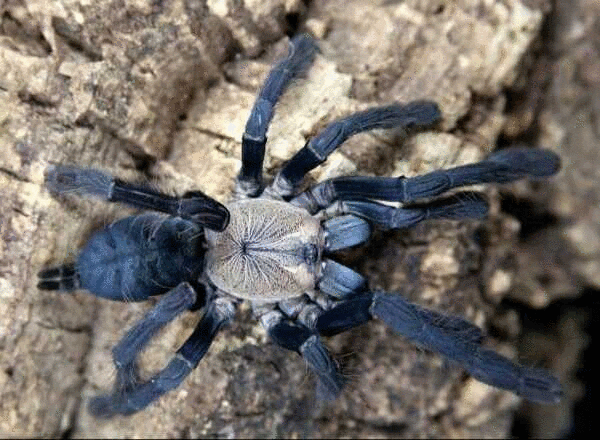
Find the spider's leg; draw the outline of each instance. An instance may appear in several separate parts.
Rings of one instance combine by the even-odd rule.
[[[367,200],[337,201],[323,212],[328,216],[336,216],[344,214],[350,214],[361,217],[383,229],[395,229],[411,227],[422,221],[430,219],[449,219],[458,220],[470,218],[482,218],[487,214],[488,208],[487,202],[478,194],[473,192],[461,192],[452,197],[441,199],[428,203],[399,208],[394,207]]]
[[[116,178],[107,173],[95,169],[83,168],[61,165],[53,165],[48,168],[46,178],[46,185],[52,193],[64,194],[91,195],[112,202],[122,202],[132,207],[157,211],[187,219],[207,228],[219,231],[224,230],[229,221],[229,212],[222,204],[199,191],[189,192],[182,197],[174,197],[159,192],[147,186],[129,183]]]
[[[294,79],[303,73],[312,62],[317,51],[316,45],[310,36],[303,34],[291,39],[288,57],[278,63],[270,72],[255,102],[246,125],[242,140],[242,167],[237,178],[236,191],[250,197],[257,196],[261,189],[262,179],[262,169],[267,138],[266,133],[274,112],[274,108],[279,98]]]
[[[117,372],[117,376],[114,394],[93,399],[90,408],[91,412],[98,416],[108,417],[118,413],[135,412],[134,402],[129,406],[130,394],[138,385],[139,379],[137,361],[137,357],[143,350],[157,332],[183,312],[190,309],[197,302],[197,296],[195,291],[188,283],[184,282],[162,297],[158,303],[139,321],[130,329],[112,351],[113,359]]]
[[[327,400],[331,400],[338,396],[344,384],[344,379],[339,371],[335,362],[315,331],[303,324],[285,318],[281,312],[272,311],[261,316],[260,320],[271,338],[277,345],[300,354],[311,370],[318,378],[317,392],[320,398]]]
[[[167,392],[177,387],[200,361],[207,351],[218,331],[232,316],[234,308],[231,303],[223,304],[216,301],[207,305],[205,313],[192,334],[181,347],[165,368],[146,381],[140,380],[136,361],[137,357],[157,331],[184,311],[190,309],[196,303],[196,294],[189,284],[182,283],[170,293],[164,296],[150,312],[128,332],[118,345],[112,350],[117,373],[115,388],[112,394],[91,399],[89,409],[94,416],[107,418],[118,414],[127,415],[141,410]]]
[[[352,135],[369,130],[387,128],[422,129],[434,125],[440,118],[440,112],[436,103],[425,101],[417,101],[404,105],[397,104],[383,107],[377,107],[353,114],[332,123],[310,141],[292,157],[277,175],[269,190],[285,197],[293,195],[306,173],[325,161],[330,154]]]
[[[555,153],[545,150],[522,148],[510,148],[493,153],[481,162],[456,167],[445,170],[439,170],[415,177],[380,177],[352,176],[333,178],[315,185],[293,199],[291,203],[303,207],[313,214],[337,200],[347,200],[359,198],[404,202],[413,202],[420,199],[438,196],[451,189],[468,185],[486,183],[505,183],[524,178],[535,178],[546,177],[556,173],[560,166],[560,159]]]
[[[424,349],[439,353],[461,366],[475,378],[487,384],[514,392],[526,399],[542,403],[556,403],[560,400],[562,393],[560,382],[545,370],[519,365],[487,348],[482,347],[483,333],[479,328],[463,318],[441,314],[421,307],[406,300],[402,296],[378,292],[362,294],[347,300],[342,301],[335,307],[322,313],[316,320],[315,327],[320,334],[331,335],[339,333],[361,324],[373,318],[379,318],[396,331]]]
[[[39,281],[37,287],[42,290],[56,290],[66,292],[76,290],[81,288],[80,284],[79,275],[74,264],[65,264],[64,265],[48,268],[41,271],[38,274]]]

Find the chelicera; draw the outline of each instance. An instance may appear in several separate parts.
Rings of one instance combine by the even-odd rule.
[[[91,413],[103,417],[135,413],[179,385],[204,356],[220,329],[231,320],[240,301],[250,301],[253,313],[276,344],[300,354],[317,377],[319,394],[332,399],[341,392],[344,380],[320,336],[335,335],[377,317],[420,347],[442,354],[482,382],[511,391],[529,400],[545,403],[558,403],[562,389],[558,380],[545,370],[519,365],[483,346],[484,332],[465,319],[429,310],[409,302],[398,294],[370,290],[365,277],[329,258],[334,252],[367,242],[374,228],[390,229],[407,228],[427,219],[458,219],[481,218],[488,212],[485,200],[475,192],[462,192],[443,197],[450,190],[472,184],[509,182],[527,177],[540,178],[556,174],[561,162],[553,152],[524,148],[499,150],[480,162],[408,178],[351,176],[329,179],[299,192],[305,174],[320,164],[351,135],[369,130],[399,127],[418,131],[435,125],[442,116],[436,103],[423,101],[372,108],[335,121],[313,138],[284,165],[269,185],[263,185],[262,172],[268,128],[277,101],[291,82],[310,66],[318,48],[312,38],[303,34],[291,40],[289,54],[271,70],[254,104],[242,138],[242,163],[232,199],[224,205],[198,191],[174,198],[147,186],[124,182],[100,170],[55,164],[48,169],[46,184],[50,191],[63,195],[69,193],[98,197],[149,211],[117,221],[93,234],[74,262],[40,271],[40,289],[66,291],[84,289],[99,297],[120,301],[143,301],[154,295],[162,295],[154,307],[127,332],[112,352],[117,375],[113,392],[91,399]],[[196,328],[164,369],[145,381],[140,376],[136,359],[157,331],[181,314],[189,310],[203,313]],[[398,202],[396,207],[381,201]]]

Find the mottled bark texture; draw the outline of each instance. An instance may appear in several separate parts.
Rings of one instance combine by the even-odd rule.
[[[547,423],[534,425],[538,435],[557,435],[568,420],[571,401],[581,391],[570,382],[582,345],[581,322],[571,315],[538,332],[519,357],[515,347],[521,330],[518,312],[498,305],[504,297],[540,309],[558,298],[575,297],[583,287],[600,287],[600,198],[598,168],[600,55],[591,37],[598,2],[555,2],[515,0],[481,1],[245,0],[111,0],[95,2],[20,0],[0,5],[0,436],[183,437],[348,436],[503,437],[509,434],[519,399],[481,384],[436,356],[419,350],[377,322],[327,340],[348,376],[349,384],[338,400],[328,404],[316,402],[313,379],[299,357],[274,347],[245,311],[218,337],[206,358],[182,386],[146,410],[129,418],[94,420],[86,410],[88,398],[110,388],[114,375],[110,350],[149,304],[109,303],[81,292],[67,295],[36,290],[36,272],[45,265],[71,260],[92,229],[131,212],[121,207],[72,198],[57,201],[43,188],[43,173],[49,162],[97,166],[124,178],[147,180],[175,193],[197,188],[224,202],[229,195],[240,163],[240,138],[255,95],[272,62],[287,51],[287,34],[308,30],[320,40],[321,52],[308,74],[290,89],[278,106],[270,132],[265,163],[269,174],[333,118],[378,104],[419,99],[437,100],[444,114],[440,128],[407,139],[394,130],[355,136],[310,176],[315,180],[342,174],[409,175],[479,160],[503,141],[523,139],[561,153],[565,172],[548,182],[511,184],[500,189],[514,202],[512,214],[501,213],[498,189],[488,190],[493,212],[486,222],[433,222],[409,231],[376,234],[370,245],[345,254],[343,261],[369,277],[372,287],[402,292],[412,300],[438,310],[460,314],[485,329],[495,328],[488,345],[504,354],[554,369],[566,385],[565,404],[540,410]],[[190,333],[198,317],[188,314],[156,338],[144,357],[144,368],[157,370]]]

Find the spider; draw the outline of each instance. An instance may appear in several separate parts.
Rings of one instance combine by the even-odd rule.
[[[129,330],[112,351],[116,374],[113,392],[90,399],[89,410],[97,417],[132,414],[143,409],[167,392],[179,386],[204,356],[219,331],[232,319],[241,300],[250,301],[253,314],[276,344],[300,354],[317,378],[317,393],[322,398],[336,398],[345,380],[319,337],[341,333],[376,317],[420,347],[441,354],[484,383],[513,392],[529,400],[544,403],[558,403],[562,394],[560,382],[545,370],[519,365],[483,346],[484,332],[467,320],[422,308],[397,294],[370,290],[365,277],[327,257],[336,251],[366,243],[374,227],[385,229],[409,228],[424,220],[481,218],[487,214],[487,203],[477,192],[463,192],[441,198],[448,190],[472,184],[508,182],[527,177],[542,178],[557,173],[561,162],[553,152],[524,148],[502,149],[480,162],[407,178],[351,176],[328,179],[300,192],[304,175],[324,160],[349,137],[360,132],[384,128],[425,129],[434,126],[442,115],[434,102],[422,101],[371,108],[333,122],[313,138],[286,163],[268,186],[262,184],[262,171],[267,131],[278,99],[294,79],[308,69],[318,49],[310,35],[299,35],[291,40],[289,54],[271,70],[253,106],[242,139],[242,163],[232,198],[225,206],[197,190],[176,198],[146,186],[122,181],[102,171],[65,165],[51,165],[46,172],[46,186],[52,193],[86,195],[150,211],[119,220],[93,234],[74,262],[42,270],[39,274],[39,289],[65,291],[84,289],[101,298],[120,301],[142,301],[153,295],[162,295],[153,308]],[[198,325],[165,367],[148,380],[141,379],[136,359],[158,330],[187,310],[203,312]],[[401,208],[379,202],[383,201],[401,202]]]

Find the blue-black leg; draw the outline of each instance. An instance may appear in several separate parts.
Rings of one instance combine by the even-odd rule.
[[[326,215],[333,216],[344,214],[350,214],[361,217],[383,229],[390,229],[409,228],[424,220],[435,219],[450,219],[455,220],[484,218],[487,213],[489,205],[479,194],[471,192],[464,192],[451,197],[434,201],[429,203],[398,208],[367,200],[341,201],[336,202],[324,211]]]
[[[278,345],[289,350],[299,353],[303,358],[311,370],[318,378],[317,394],[321,398],[327,400],[332,400],[338,396],[344,384],[344,379],[338,369],[336,364],[316,333],[305,325],[300,323],[278,317],[274,320],[264,319],[261,320],[272,340]]]
[[[325,336],[332,336],[343,332],[363,324],[369,321],[373,318],[370,309],[373,302],[373,293],[367,292],[341,301],[334,307],[325,311],[318,316],[315,322],[315,328],[318,333]]]
[[[441,354],[450,360],[458,364],[477,379],[487,384],[511,391],[529,400],[542,403],[554,404],[560,400],[562,393],[560,382],[545,370],[522,366],[481,346],[484,336],[480,329],[463,318],[446,315],[429,310],[407,301],[402,296],[383,293],[366,293],[341,302],[335,307],[322,313],[316,320],[315,327],[320,334],[333,335],[364,323],[373,318],[379,318],[396,331],[422,348]]]
[[[420,130],[432,126],[439,121],[441,114],[436,103],[425,101],[416,101],[405,105],[398,104],[382,107],[378,107],[359,112],[338,120],[330,124],[320,133],[312,139],[297,153],[290,160],[277,175],[272,185],[273,191],[285,197],[293,195],[306,173],[325,161],[330,154],[352,135],[375,129],[394,128],[413,129]]]
[[[415,177],[380,177],[352,176],[333,178],[317,184],[293,199],[291,203],[304,207],[313,214],[337,200],[348,200],[360,198],[404,202],[413,202],[420,199],[438,196],[454,188],[468,185],[486,183],[505,183],[524,178],[535,178],[551,176],[560,169],[560,159],[555,153],[545,150],[521,148],[511,148],[497,152],[480,162],[443,170],[439,170]]]
[[[291,39],[288,57],[278,63],[270,72],[252,108],[242,139],[242,167],[237,178],[238,184],[236,189],[246,195],[251,197],[259,195],[262,183],[262,170],[266,144],[267,140],[266,133],[274,112],[274,108],[279,98],[294,79],[303,73],[312,62],[317,51],[317,46],[311,37],[303,34]]]
[[[193,332],[166,367],[147,381],[140,380],[136,359],[157,331],[184,311],[193,307],[197,300],[195,293],[189,284],[183,283],[172,292],[164,296],[158,304],[137,324],[131,329],[113,351],[113,357],[117,371],[117,377],[113,394],[93,398],[90,402],[89,409],[92,414],[98,417],[108,418],[119,414],[124,415],[132,414],[143,409],[169,391],[177,387],[197,365],[206,353],[218,331],[231,317],[234,310],[232,304],[219,304],[212,302],[207,306],[204,315]]]
[[[37,287],[42,290],[56,290],[66,292],[72,291],[81,288],[80,283],[79,274],[74,265],[72,264],[67,264],[59,266],[45,269],[38,273],[39,280]]]
[[[189,192],[180,197],[174,197],[159,192],[147,186],[129,183],[115,178],[109,174],[95,169],[89,169],[60,165],[53,165],[48,168],[46,178],[46,184],[50,191],[59,194],[71,194],[95,196],[110,202],[121,202],[136,208],[153,210],[190,220],[204,227],[218,231],[224,230],[229,223],[229,213],[225,206],[199,191]]]

